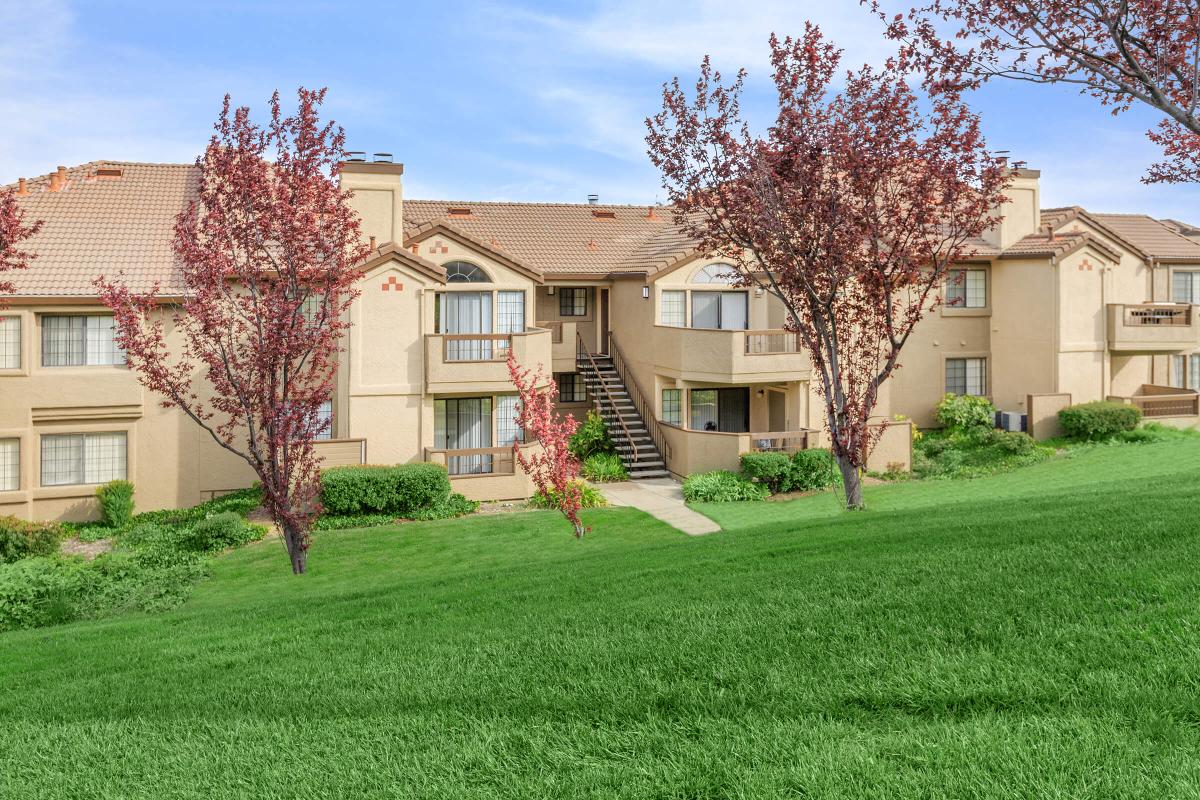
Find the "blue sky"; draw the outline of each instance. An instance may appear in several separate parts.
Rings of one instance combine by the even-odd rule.
[[[690,80],[705,52],[730,73],[741,65],[751,70],[748,106],[765,119],[770,99],[766,70],[766,38],[771,31],[796,32],[811,18],[846,49],[847,65],[883,59],[889,48],[876,23],[854,0],[810,0],[539,2],[306,2],[69,2],[65,0],[21,0],[0,6],[0,183],[91,160],[190,161],[204,145],[224,93],[260,109],[275,87],[289,93],[298,85],[330,87],[327,110],[347,129],[350,149],[393,152],[406,166],[406,195],[418,198],[582,201],[593,192],[606,202],[650,203],[662,197],[658,177],[644,155],[642,119],[658,109],[661,83],[678,74]],[[1200,188],[1145,186],[1138,179],[1157,153],[1143,133],[1157,118],[1143,109],[1117,118],[1066,88],[995,84],[974,97],[992,145],[1043,171],[1043,205],[1079,204],[1101,211],[1139,211],[1200,222]]]

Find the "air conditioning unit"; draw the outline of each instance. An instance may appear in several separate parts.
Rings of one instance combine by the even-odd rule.
[[[997,427],[1003,430],[1013,432],[1024,432],[1027,427],[1027,416],[1020,412],[1013,412],[1001,411],[996,413],[997,421]]]

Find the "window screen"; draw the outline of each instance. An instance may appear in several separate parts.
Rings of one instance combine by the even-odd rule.
[[[522,333],[525,329],[525,293],[521,291],[498,291],[497,297],[496,333]]]
[[[41,439],[41,484],[45,486],[91,484],[99,484],[127,477],[127,435],[123,432],[89,434],[66,434],[44,435]]]
[[[678,290],[661,291],[660,300],[660,321],[662,325],[667,326],[682,327],[686,326],[686,292]]]
[[[317,413],[317,420],[319,427],[314,439],[329,439],[333,438],[333,401],[330,399],[323,402],[319,407]]]
[[[960,269],[949,271],[947,275],[946,306],[953,308],[986,308],[987,304],[986,283],[986,270],[978,269]]]
[[[0,317],[0,369],[19,369],[21,365],[21,318],[14,316]]]
[[[522,429],[517,422],[519,399],[518,395],[505,395],[496,397],[496,446],[510,446],[515,442],[523,442],[524,438]]]
[[[14,491],[20,489],[20,440],[15,438],[0,439],[0,491]]]

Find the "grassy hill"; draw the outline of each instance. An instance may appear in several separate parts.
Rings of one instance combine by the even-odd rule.
[[[592,512],[593,533],[581,543],[550,513],[517,514],[320,535],[305,579],[289,576],[279,542],[265,542],[218,559],[214,574],[178,612],[0,634],[0,797],[74,798],[611,797],[698,798],[739,797],[1200,797],[1200,442],[1188,440],[1092,449],[993,479],[872,486],[867,513],[843,514],[830,494],[783,502],[703,507],[727,532],[690,539],[628,508]]]

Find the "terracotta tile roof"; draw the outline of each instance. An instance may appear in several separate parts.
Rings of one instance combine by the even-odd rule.
[[[1181,224],[1168,220],[1159,220],[1144,214],[1111,214],[1090,212],[1078,206],[1044,209],[1041,212],[1042,223],[1058,227],[1076,218],[1082,218],[1127,244],[1147,258],[1159,260],[1184,259],[1200,259],[1200,243],[1189,238],[1180,230]]]
[[[602,276],[606,274],[652,272],[691,254],[692,249],[673,223],[667,208],[648,206],[455,201],[444,200],[404,200],[406,239],[433,225],[443,224],[508,255],[512,259],[548,276],[559,274]]]
[[[180,288],[171,248],[175,218],[195,195],[196,169],[193,165],[98,161],[67,169],[67,182],[60,191],[50,191],[50,174],[27,181],[28,194],[17,199],[30,220],[43,220],[41,231],[30,240],[26,248],[38,254],[27,270],[10,271],[5,275],[20,296],[96,296],[92,280],[100,274],[114,275],[123,270],[132,289],[146,292],[158,281],[164,293],[179,292]],[[97,176],[97,170],[121,170],[120,177]]]
[[[1120,254],[1091,234],[1082,231],[1058,232],[1051,238],[1045,234],[1034,234],[1025,237],[1006,248],[1000,258],[1060,258],[1086,245],[1090,245],[1107,253],[1115,260],[1119,259]]]

